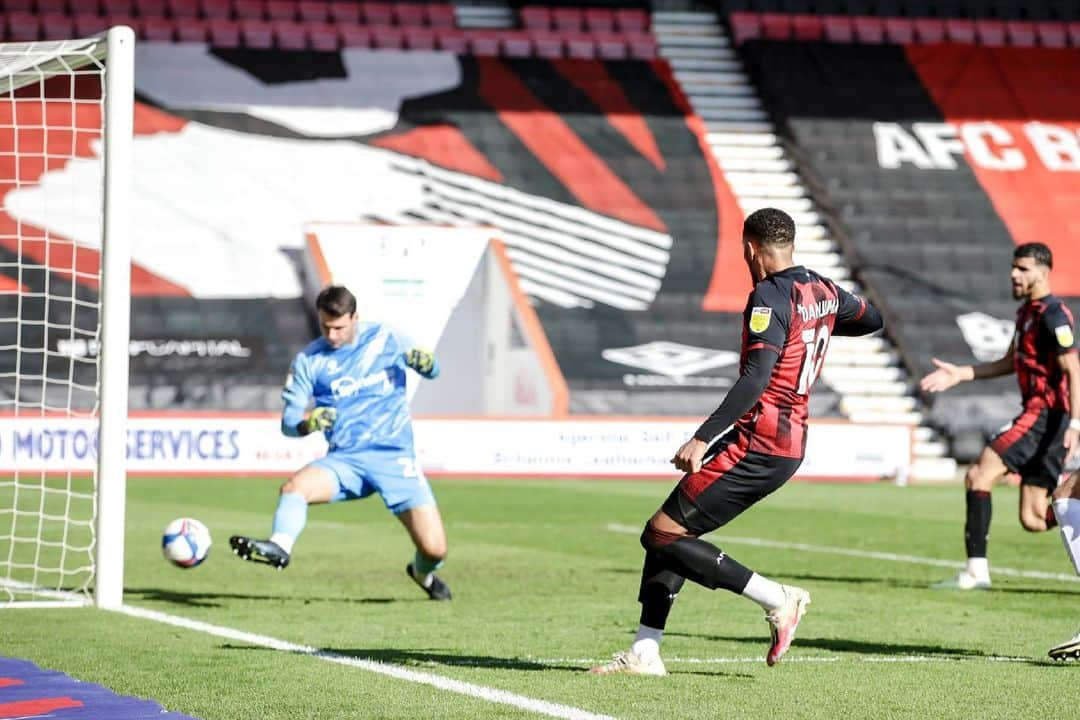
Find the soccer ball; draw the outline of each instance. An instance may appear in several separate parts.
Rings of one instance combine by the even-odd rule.
[[[162,552],[166,559],[175,565],[182,568],[189,568],[197,566],[205,560],[212,544],[210,533],[206,526],[198,520],[187,517],[175,519],[164,528],[162,539]]]

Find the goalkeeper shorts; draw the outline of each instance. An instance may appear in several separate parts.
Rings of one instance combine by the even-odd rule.
[[[436,504],[431,488],[411,449],[378,448],[361,451],[347,452],[335,450],[311,464],[329,471],[337,480],[338,490],[331,503],[362,498],[378,493],[389,510],[396,515],[418,506]]]

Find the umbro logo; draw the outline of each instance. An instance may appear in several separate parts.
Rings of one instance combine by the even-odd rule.
[[[668,341],[655,341],[641,345],[621,348],[604,349],[601,353],[602,357],[608,361],[645,370],[672,378],[681,378],[708,370],[732,365],[738,362],[739,356],[736,352],[691,346]]]

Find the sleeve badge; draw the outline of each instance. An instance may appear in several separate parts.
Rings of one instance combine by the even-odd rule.
[[[749,330],[755,333],[760,333],[767,329],[771,321],[772,312],[772,308],[768,307],[753,307],[751,311],[749,322]]]
[[[1060,346],[1064,348],[1072,347],[1074,343],[1074,338],[1072,329],[1069,325],[1066,324],[1055,327],[1055,336]]]

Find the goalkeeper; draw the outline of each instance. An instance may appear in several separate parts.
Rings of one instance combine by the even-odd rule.
[[[432,380],[440,371],[433,354],[416,348],[385,325],[357,320],[355,296],[343,286],[333,285],[322,290],[315,301],[322,336],[309,344],[293,359],[283,392],[282,430],[285,435],[298,437],[322,430],[330,447],[326,456],[303,467],[282,485],[269,540],[258,540],[239,535],[229,538],[234,552],[242,558],[266,563],[279,569],[288,565],[294,544],[304,528],[309,505],[362,498],[378,492],[387,508],[403,523],[417,551],[405,571],[434,600],[450,600],[450,589],[434,572],[442,565],[447,552],[445,531],[432,491],[416,460],[406,388],[406,368]],[[305,417],[305,410],[313,398],[315,408]]]

